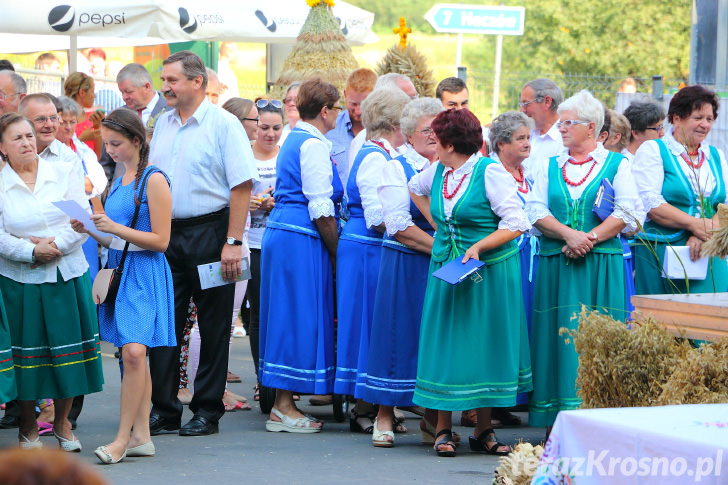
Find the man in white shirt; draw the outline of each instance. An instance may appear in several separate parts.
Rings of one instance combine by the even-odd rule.
[[[37,153],[45,160],[51,162],[61,161],[74,165],[76,174],[83,179],[85,177],[81,159],[71,148],[57,140],[56,135],[60,125],[60,117],[54,104],[50,97],[44,94],[36,93],[24,97],[19,105],[19,113],[29,119],[33,123],[36,133]]]
[[[165,113],[157,120],[150,148],[150,162],[164,171],[171,180],[172,202],[172,227],[169,247],[165,253],[171,269],[175,291],[175,327],[177,338],[177,347],[158,347],[150,350],[150,366],[152,381],[152,409],[150,417],[150,430],[153,435],[178,429],[181,436],[198,436],[218,433],[218,422],[224,413],[222,398],[226,383],[230,330],[230,315],[233,307],[234,285],[230,284],[201,290],[197,265],[220,261],[222,276],[226,281],[234,281],[241,275],[242,240],[253,180],[258,176],[250,143],[239,120],[229,112],[217,108],[206,99],[207,74],[203,61],[191,51],[180,51],[165,59],[162,70],[162,92],[172,110]],[[180,429],[182,406],[177,397],[180,367],[179,357],[190,297],[197,306],[201,345],[198,371],[194,384],[194,394],[189,406],[195,416]]]
[[[547,163],[548,159],[561,153],[564,149],[561,135],[555,123],[560,119],[557,113],[558,106],[564,99],[561,89],[550,79],[540,78],[527,82],[521,93],[520,110],[534,120],[535,127],[530,136],[531,149],[530,156],[522,164],[528,169],[532,168],[534,163]]]

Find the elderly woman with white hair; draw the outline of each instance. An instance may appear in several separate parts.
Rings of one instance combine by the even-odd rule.
[[[630,164],[621,154],[607,151],[596,139],[604,120],[604,107],[588,91],[583,90],[565,101],[558,108],[560,120],[558,124],[565,148],[562,154],[551,158],[548,163],[535,168],[533,190],[526,204],[530,222],[542,233],[533,310],[532,345],[531,349],[534,390],[530,398],[529,425],[551,427],[559,411],[579,408],[581,403],[575,385],[579,358],[572,343],[566,343],[559,333],[561,326],[575,330],[577,322],[572,316],[580,311],[582,304],[592,310],[598,310],[618,318],[623,318],[627,303],[625,297],[625,280],[622,245],[618,236],[623,231],[633,231],[644,217],[637,209],[638,192],[630,171]],[[611,214],[602,220],[592,210],[599,189],[605,179],[614,187],[614,203]]]
[[[396,148],[404,143],[399,120],[409,98],[399,90],[382,89],[373,91],[362,104],[362,122],[368,133],[368,139],[355,157],[346,186],[349,217],[341,232],[336,259],[337,328],[337,360],[334,390],[338,394],[353,395],[358,399],[362,398],[369,351],[369,337],[376,291],[384,223],[382,208],[377,191],[381,174],[387,162],[397,155]],[[350,425],[352,431],[372,432],[372,418],[366,416],[368,410],[360,401],[353,410]]]
[[[379,447],[391,447],[394,443],[394,406],[412,406],[417,367],[418,339],[434,229],[410,199],[407,183],[411,177],[437,161],[436,140],[430,124],[443,109],[441,102],[432,98],[422,98],[409,102],[402,113],[400,127],[407,140],[405,154],[388,161],[384,165],[378,190],[386,232],[382,242],[381,257],[371,328],[364,400],[379,405],[377,417],[373,427],[373,445]],[[437,420],[437,414],[433,411],[420,423],[424,442],[433,444]]]

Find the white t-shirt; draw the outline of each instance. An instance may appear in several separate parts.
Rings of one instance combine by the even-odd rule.
[[[255,159],[259,179],[254,182],[251,197],[255,197],[270,187],[275,187],[276,179],[276,167],[277,155],[268,160]],[[264,230],[266,226],[269,213],[260,209],[250,213],[250,227],[247,235],[249,247],[251,248],[260,249]]]

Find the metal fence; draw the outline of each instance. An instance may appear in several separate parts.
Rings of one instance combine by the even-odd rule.
[[[561,87],[565,99],[583,89],[587,89],[598,99],[602,100],[607,106],[621,113],[633,99],[647,95],[652,97],[663,104],[666,112],[672,95],[687,79],[661,76],[641,77],[631,77],[634,81],[635,93],[619,92],[627,76],[619,75],[596,75],[576,73],[510,72],[503,71],[500,78],[498,104],[495,108],[496,113],[519,109],[520,96],[524,84],[533,79],[545,77],[552,80]],[[480,118],[481,122],[485,124],[490,122],[494,110],[493,101],[494,71],[467,71],[466,76],[469,89],[471,110]],[[706,141],[728,153],[728,98],[720,99],[719,114]]]
[[[601,100],[609,107],[614,108],[617,104],[618,93],[622,84],[628,77],[623,75],[599,75],[576,73],[553,73],[518,71],[501,71],[498,104],[494,112],[499,113],[510,110],[517,110],[522,88],[528,81],[538,78],[547,78],[552,80],[561,87],[564,96],[568,97],[583,89],[589,90],[596,98]],[[495,77],[494,71],[467,71],[467,82],[471,92],[471,109],[482,117],[483,122],[490,121],[493,110],[493,89]],[[676,87],[687,80],[660,76],[640,77],[630,77],[634,82],[634,87],[637,93],[667,92],[669,88]]]
[[[63,86],[66,78],[66,74],[52,73],[31,69],[21,68],[17,68],[16,72],[22,76],[26,81],[28,94],[45,92],[57,96],[61,96],[64,92]],[[247,83],[238,85],[239,96],[243,98],[254,99],[259,96],[264,96],[266,93],[266,87],[264,83],[258,84]],[[117,90],[117,85],[114,79],[109,79],[95,78],[96,82],[103,85],[105,89],[110,89]]]

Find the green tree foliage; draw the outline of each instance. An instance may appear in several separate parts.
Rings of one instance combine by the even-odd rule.
[[[513,71],[556,72],[576,72],[592,74],[615,74],[648,76],[654,74],[661,74],[669,78],[687,77],[689,70],[689,53],[691,0],[678,0],[667,2],[660,0],[508,0],[498,3],[507,6],[522,6],[526,8],[525,33],[519,37],[504,36],[503,49],[503,69]],[[435,33],[423,15],[436,3],[497,4],[475,0],[437,1],[407,0],[349,0],[349,2],[375,13],[375,31],[384,34],[389,33],[403,15],[415,32]],[[463,52],[463,59],[470,69],[492,69],[494,57],[495,36],[482,36],[482,42],[468,43]]]

